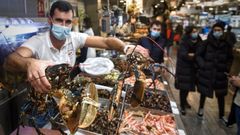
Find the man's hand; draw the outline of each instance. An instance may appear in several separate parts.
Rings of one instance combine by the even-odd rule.
[[[232,85],[236,87],[240,87],[240,77],[238,76],[232,76],[229,80]]]
[[[148,50],[143,47],[139,45],[137,45],[136,49],[134,45],[131,45],[127,51],[126,53],[127,55],[132,53],[134,50],[134,52],[138,52],[142,54],[144,57],[149,58],[150,57],[149,54],[149,50]]]
[[[31,59],[27,65],[27,74],[28,80],[31,84],[34,89],[39,92],[46,92],[50,90],[51,88],[51,86],[45,75],[45,69],[49,66],[53,65],[53,63],[54,62],[41,60]]]

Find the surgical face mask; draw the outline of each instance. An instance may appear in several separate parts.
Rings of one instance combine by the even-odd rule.
[[[223,34],[223,32],[215,31],[217,32],[213,32],[213,36],[217,39],[219,39]]]
[[[59,40],[64,40],[68,37],[70,36],[71,28],[67,27],[54,24],[53,23],[51,30],[55,38],[57,38]]]
[[[193,39],[197,39],[198,37],[198,33],[191,33],[191,38]]]
[[[151,37],[152,37],[156,38],[160,36],[160,32],[155,31],[151,31],[150,35],[151,33]]]

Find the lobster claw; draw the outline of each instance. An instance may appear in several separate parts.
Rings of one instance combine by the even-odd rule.
[[[63,120],[71,133],[73,134],[78,129],[78,125],[80,117],[81,106],[79,102],[75,102],[75,104],[74,104],[71,102],[70,101],[66,96],[62,96],[62,98],[60,100],[59,107],[60,113],[62,116]]]
[[[136,107],[143,101],[145,89],[145,82],[138,80],[137,79],[134,85],[134,88],[133,93],[130,100],[130,103],[132,107]]]
[[[87,89],[87,96],[83,98],[81,108],[81,112],[79,112],[80,116],[79,122],[79,126],[77,127],[82,128],[86,128],[92,124],[95,119],[97,115],[97,111],[100,105],[99,106],[98,99],[98,95],[97,90],[94,83],[89,83]]]
[[[136,79],[136,81],[134,85],[133,92],[132,96],[131,97],[130,102],[131,106],[135,107],[139,105],[143,100],[144,96],[145,88],[146,87],[145,84],[146,77],[144,73],[136,68],[135,67],[134,71]]]

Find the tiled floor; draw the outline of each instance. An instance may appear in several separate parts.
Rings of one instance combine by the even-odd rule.
[[[218,112],[217,99],[214,97],[213,99],[207,98],[205,105],[204,115],[203,119],[198,118],[196,113],[198,109],[199,101],[199,93],[197,92],[191,92],[188,97],[188,101],[191,105],[191,109],[186,110],[186,114],[185,116],[181,116],[183,124],[184,124],[186,134],[189,135],[236,135],[237,127],[235,124],[232,128],[228,128],[224,126],[222,122],[218,119]],[[179,91],[174,88],[174,78],[169,76],[168,80],[171,88],[170,93],[172,93],[173,97],[176,101],[179,108]],[[227,96],[225,98],[225,116],[228,116],[230,109],[233,94],[230,91]],[[171,70],[175,70],[175,60],[176,59],[172,58],[172,61],[169,65],[168,63],[170,71]]]

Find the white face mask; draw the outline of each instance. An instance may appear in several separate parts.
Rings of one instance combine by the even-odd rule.
[[[59,40],[64,40],[68,37],[70,36],[71,28],[55,24],[52,24],[52,26],[51,30],[55,38],[57,38]]]

